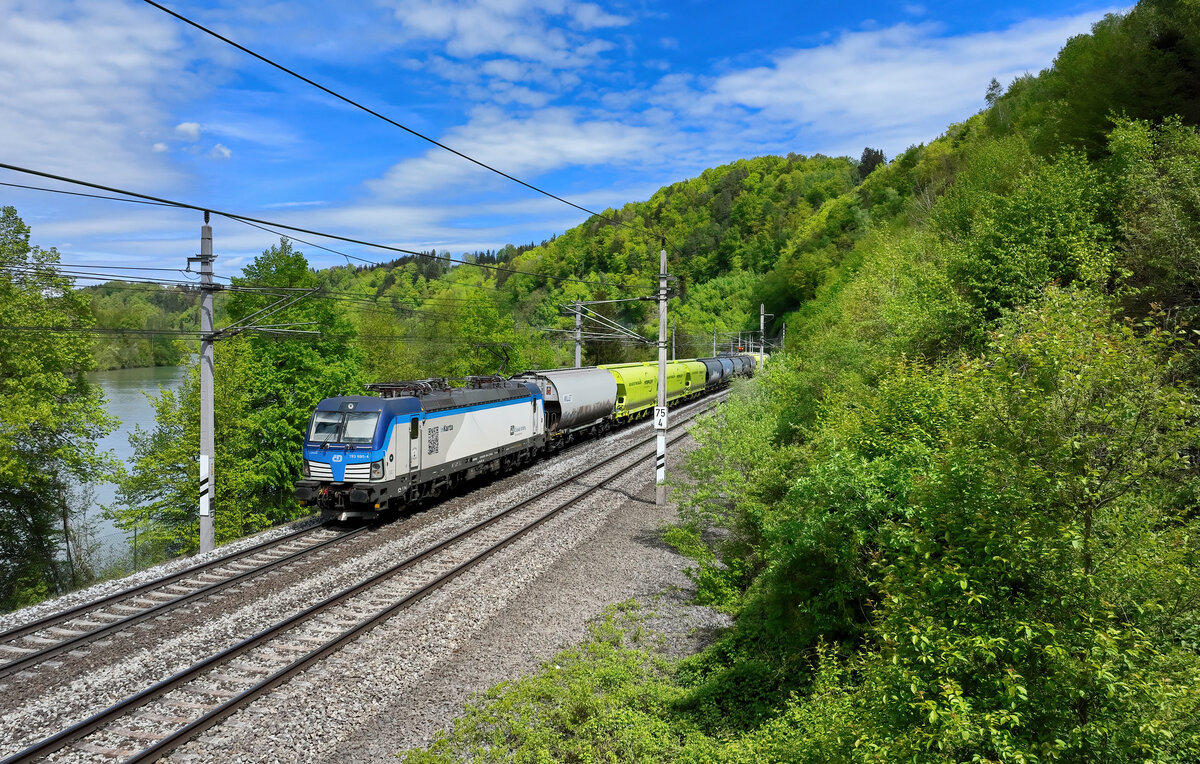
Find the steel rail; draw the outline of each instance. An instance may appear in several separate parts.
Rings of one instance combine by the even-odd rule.
[[[310,532],[321,525],[301,529],[261,543],[215,560],[195,565],[172,574],[104,596],[103,598],[83,603],[63,611],[57,612],[35,621],[0,632],[0,641],[9,641],[55,625],[101,606],[107,605],[122,599],[129,598],[153,589],[163,587],[208,569],[226,564],[246,557]]]
[[[284,632],[357,595],[454,544],[576,481],[653,442],[653,435],[631,445],[584,470],[561,480],[538,493],[334,595],[209,657],[50,736],[3,760],[0,764],[15,764],[33,761],[53,753],[203,674],[207,670],[247,652]],[[460,564],[262,681],[128,759],[127,762],[149,761],[159,757],[212,726],[314,662],[335,651],[345,643],[374,628],[393,614],[422,598],[572,505],[638,465],[634,464],[618,470],[616,474],[590,487],[470,559]],[[678,429],[725,398],[721,396],[704,409],[669,429]],[[683,432],[671,440],[675,442],[688,435]]]
[[[340,543],[369,529],[369,526],[363,526],[273,560],[265,564],[221,580],[213,582],[193,591],[181,594],[176,598],[151,607],[116,621],[21,657],[0,666],[0,678],[16,673],[56,656],[130,627],[147,619],[154,618],[194,600],[210,595],[217,591],[291,562],[332,544]]]

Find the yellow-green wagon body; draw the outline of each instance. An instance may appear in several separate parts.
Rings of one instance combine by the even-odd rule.
[[[617,419],[631,418],[649,414],[657,403],[658,362],[636,362],[632,363],[602,365],[598,367],[611,372],[617,384],[617,401],[614,413]],[[703,387],[704,373],[703,364],[687,361],[673,361],[667,363],[667,401],[670,403],[696,393]]]

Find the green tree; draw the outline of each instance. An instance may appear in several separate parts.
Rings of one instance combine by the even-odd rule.
[[[1190,643],[1197,616],[1195,520],[1190,509],[1194,476],[1186,455],[1196,437],[1193,396],[1170,383],[1158,334],[1143,339],[1111,320],[1109,302],[1078,292],[1052,290],[1045,301],[1018,312],[994,333],[986,357],[940,374],[902,369],[880,394],[881,404],[862,418],[865,427],[850,437],[872,457],[866,469],[895,488],[879,496],[884,514],[859,528],[875,528],[861,570],[876,605],[869,636],[878,648],[865,654],[858,744],[885,760],[908,759],[927,751],[949,760],[1104,762],[1185,761],[1200,753],[1194,721],[1200,696],[1190,678],[1200,661]]]
[[[886,162],[886,158],[882,150],[876,149],[869,147],[865,147],[860,158],[856,171],[856,176],[860,182],[870,175],[873,170],[878,166]]]
[[[81,506],[73,498],[78,484],[104,478],[115,468],[110,458],[96,449],[96,441],[115,425],[104,411],[101,390],[85,381],[84,372],[94,367],[85,330],[92,324],[86,296],[73,288],[72,282],[57,271],[58,252],[29,245],[30,232],[13,207],[0,208],[0,328],[0,384],[0,608],[11,609],[86,583],[91,574],[72,541],[74,525],[80,520]],[[50,327],[54,329],[15,331],[13,327]]]

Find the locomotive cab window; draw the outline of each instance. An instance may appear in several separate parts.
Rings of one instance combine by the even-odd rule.
[[[379,412],[350,412],[345,415],[343,441],[347,443],[362,444],[372,442],[379,418]]]
[[[420,429],[419,420],[416,418],[412,418],[410,424],[410,439],[415,440],[419,438]]]
[[[353,412],[347,413],[328,411],[316,411],[313,417],[308,438],[309,442],[322,443],[368,444],[372,442],[379,418],[379,412]]]
[[[328,443],[337,441],[343,415],[339,412],[318,411],[314,414],[309,435],[309,441],[317,443]]]

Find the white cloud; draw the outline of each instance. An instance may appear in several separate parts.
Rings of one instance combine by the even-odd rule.
[[[273,203],[262,205],[268,209],[282,209],[302,207],[315,207],[326,206],[328,202],[317,200],[311,201],[301,201]]]
[[[163,142],[157,142],[153,144],[152,149],[155,152],[165,152],[169,150],[169,148],[167,144]]]
[[[227,147],[217,142],[207,154],[209,158],[219,159],[223,160],[228,159],[232,156],[232,151]]]
[[[852,151],[864,139],[891,142],[884,149],[891,155],[910,144],[931,140],[950,123],[960,121],[983,107],[983,94],[992,76],[1005,83],[1027,72],[1035,73],[1048,66],[1068,38],[1088,31],[1103,13],[1096,12],[1064,18],[1030,20],[1001,31],[941,37],[939,26],[902,24],[885,29],[843,34],[827,45],[778,53],[769,65],[732,72],[705,82],[677,74],[662,78],[654,89],[654,102],[701,120],[738,121],[770,130],[787,130],[786,138],[803,134],[818,150]]]
[[[628,25],[632,19],[608,13],[599,6],[592,3],[579,3],[568,9],[573,19],[574,25],[579,28],[587,30],[602,28],[622,27]]]
[[[542,173],[563,168],[618,164],[633,164],[661,154],[664,136],[650,129],[629,124],[619,119],[583,119],[575,109],[549,108],[523,118],[510,116],[496,109],[477,109],[469,124],[451,131],[440,141],[465,154],[514,176],[528,180]],[[477,187],[481,184],[491,185],[496,176],[479,167],[441,149],[431,149],[421,157],[405,160],[392,167],[381,179],[367,184],[373,191],[386,197],[416,196],[465,184]]]
[[[201,126],[195,122],[184,122],[175,126],[175,132],[184,139],[191,141],[195,141],[199,139],[201,132]]]
[[[254,113],[247,111],[223,110],[210,112],[211,118],[201,128],[205,135],[223,138],[228,141],[253,143],[274,149],[285,147],[294,147],[302,143],[303,139],[297,128],[272,113]]]
[[[404,2],[390,1],[395,7],[395,18],[403,26],[403,34],[411,41],[425,40],[443,43],[448,54],[460,59],[499,55],[548,65],[557,68],[572,68],[587,65],[600,53],[612,47],[610,43],[588,39],[580,33],[598,29],[618,27],[630,23],[631,19],[609,13],[596,4],[575,2],[570,0],[408,0]]]

